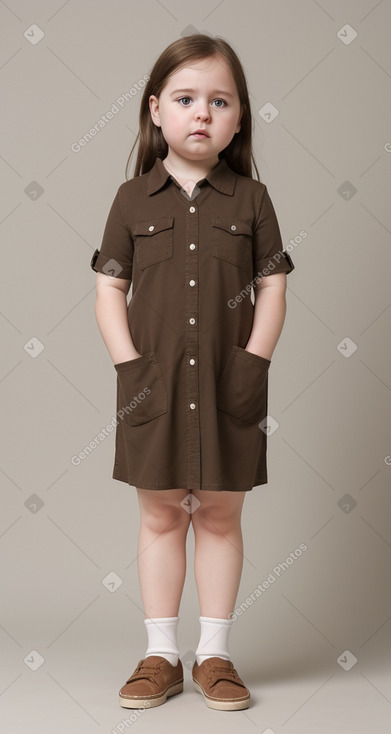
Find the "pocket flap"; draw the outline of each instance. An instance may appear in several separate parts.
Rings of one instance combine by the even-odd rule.
[[[217,227],[226,231],[233,235],[245,234],[246,235],[252,236],[252,229],[250,225],[242,220],[237,219],[233,217],[220,217],[212,220],[212,226]]]
[[[156,219],[152,218],[136,223],[133,227],[133,234],[137,236],[138,235],[143,235],[152,236],[159,232],[172,228],[174,221],[174,217],[165,217]]]

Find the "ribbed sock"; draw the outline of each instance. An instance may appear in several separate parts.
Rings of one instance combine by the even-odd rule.
[[[200,616],[201,632],[200,640],[196,652],[195,652],[198,666],[207,658],[216,656],[230,661],[230,655],[228,649],[228,638],[231,627],[233,623],[233,619],[228,619],[212,618]]]
[[[177,640],[177,629],[179,618],[178,617],[158,618],[145,618],[144,621],[147,631],[148,639],[148,646],[145,657],[156,655],[164,657],[174,666],[178,665],[179,651]]]

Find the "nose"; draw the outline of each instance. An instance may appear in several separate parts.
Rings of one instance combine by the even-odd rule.
[[[210,114],[207,103],[199,103],[195,111],[195,119],[207,120],[209,118]]]

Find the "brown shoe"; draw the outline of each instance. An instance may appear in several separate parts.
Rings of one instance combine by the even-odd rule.
[[[183,666],[179,657],[177,666],[173,666],[165,657],[152,655],[140,660],[134,672],[126,682],[119,692],[119,701],[121,706],[128,708],[154,707],[165,703],[167,697],[183,691]]]
[[[213,657],[205,659],[199,666],[195,661],[192,670],[192,676],[196,690],[203,694],[206,705],[211,708],[221,710],[238,710],[248,708],[250,699],[250,693],[248,689],[240,678],[232,662],[218,657]]]

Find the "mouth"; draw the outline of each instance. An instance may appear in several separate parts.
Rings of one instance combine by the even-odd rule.
[[[197,138],[208,138],[210,137],[206,131],[200,130],[196,131],[190,135]]]

